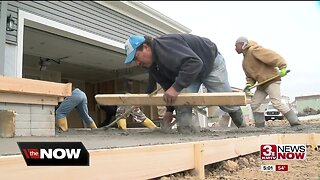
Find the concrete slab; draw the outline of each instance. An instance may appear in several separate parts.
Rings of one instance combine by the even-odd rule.
[[[253,127],[244,128],[240,129],[232,127],[228,128],[213,127],[203,130],[198,134],[180,134],[175,130],[171,133],[167,134],[157,131],[152,131],[148,129],[140,128],[142,129],[128,129],[129,135],[125,134],[122,130],[112,128],[107,130],[99,129],[95,130],[85,129],[71,129],[67,132],[60,132],[56,131],[56,135],[52,137],[26,137],[4,138],[0,138],[0,156],[7,155],[21,154],[18,147],[17,142],[30,141],[50,142],[55,141],[81,141],[87,149],[97,149],[125,147],[144,146],[150,145],[179,143],[200,141],[205,140],[210,140],[231,138],[249,136],[272,134],[301,133],[320,133],[320,120],[315,122],[304,122],[304,128],[293,128],[287,125],[271,126],[261,129]]]

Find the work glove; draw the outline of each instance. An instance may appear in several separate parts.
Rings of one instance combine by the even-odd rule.
[[[243,91],[247,93],[248,92],[251,90],[249,88],[253,86],[251,83],[247,83],[246,86]]]
[[[288,74],[287,73],[286,67],[284,67],[280,69],[279,72],[280,76],[283,77]]]

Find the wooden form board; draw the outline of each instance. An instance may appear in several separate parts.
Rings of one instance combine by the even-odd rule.
[[[49,96],[42,95],[24,94],[20,94],[4,93],[0,93],[0,102],[9,103],[28,104],[48,105],[56,105],[61,101],[59,97]]]
[[[44,177],[49,180],[64,179],[145,179],[150,179],[150,177],[155,177],[194,168],[194,153],[193,148],[194,146],[191,142],[186,144],[158,145],[152,146],[123,148],[103,150],[93,150],[89,151],[90,155],[90,166],[82,167],[66,167],[60,167],[56,166],[50,167],[38,167],[26,166],[26,165],[22,156],[15,156],[12,158],[0,157],[0,174],[1,179],[7,178],[10,179],[20,179],[20,177],[26,177],[33,179],[36,177]],[[6,166],[9,168],[1,168]],[[24,173],[28,173],[27,177]]]
[[[0,92],[5,93],[9,93],[28,94],[32,94],[50,96],[64,97],[72,95],[71,94],[72,84],[70,83],[58,83],[46,81],[36,80],[24,78],[11,77],[5,76],[0,76]]]
[[[221,93],[181,93],[178,97],[173,105],[196,105],[200,106],[227,105],[246,105],[246,96],[244,92],[225,92]],[[102,105],[138,105],[136,106],[145,105],[155,105],[162,106],[169,105],[164,102],[163,98],[163,94],[158,94],[151,96],[147,94],[99,94],[95,96],[97,102]]]
[[[1,179],[24,179],[27,177],[31,179],[40,179],[37,177],[55,180],[58,179],[149,179],[158,177],[182,171],[194,169],[199,179],[204,179],[204,165],[237,157],[259,151],[260,144],[277,144],[281,143],[288,144],[302,144],[320,146],[320,134],[316,133],[310,134],[279,134],[245,137],[217,140],[204,141],[176,144],[171,144],[148,146],[94,150],[89,150],[90,156],[90,166],[81,167],[73,166],[61,166],[26,166],[25,162],[22,155],[8,156],[0,157],[0,169]]]
[[[276,144],[277,142],[278,136],[277,134],[274,134],[270,135],[256,136],[246,137],[234,138],[218,140],[208,141],[205,143],[204,150],[204,163],[205,165],[214,163],[240,156],[253,153],[259,151],[260,145],[263,144]],[[224,148],[219,148],[222,147]]]

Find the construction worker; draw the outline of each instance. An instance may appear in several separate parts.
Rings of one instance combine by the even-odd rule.
[[[175,101],[180,92],[197,93],[202,82],[206,87],[209,92],[232,92],[231,88],[228,81],[228,77],[224,59],[222,55],[218,51],[217,46],[212,42],[209,39],[190,34],[167,34],[162,36],[154,38],[147,36],[131,36],[125,43],[125,49],[127,56],[124,62],[126,64],[130,63],[134,61],[140,66],[149,69],[149,82],[147,92],[149,93],[156,89],[156,83],[159,83],[161,87],[165,90],[163,97],[164,101],[169,105]],[[176,112],[177,128],[180,133],[195,133],[200,132],[200,126],[198,121],[192,121],[192,106],[175,106]],[[223,111],[228,112],[237,127],[244,127],[246,126],[243,120],[243,115],[239,106],[219,106]],[[168,110],[174,108],[166,108],[168,113],[173,113]]]
[[[69,113],[75,108],[79,114],[80,116],[89,127],[93,129],[97,127],[94,121],[90,116],[88,113],[87,101],[87,97],[85,93],[78,88],[76,88],[72,91],[72,95],[65,98],[59,106],[56,111],[56,115],[55,117],[57,126],[63,131],[67,131],[68,129],[67,118],[66,118]]]
[[[299,121],[297,116],[292,109],[281,101],[281,97],[280,88],[281,77],[284,77],[287,73],[287,62],[277,53],[269,49],[263,47],[259,45],[255,42],[247,39],[247,38],[242,36],[237,39],[235,45],[235,49],[238,54],[243,54],[243,59],[242,66],[246,76],[246,86],[243,91],[246,91],[256,83],[262,82],[275,76],[280,75],[280,76],[263,84],[258,86],[252,98],[251,102],[251,106],[255,122],[255,127],[265,127],[265,122],[264,113],[259,111],[259,107],[268,95],[270,97],[272,105],[283,114],[289,122],[291,126],[302,125]]]
[[[144,113],[141,111],[139,107],[135,107],[128,116],[121,119],[117,122],[118,127],[121,129],[125,130],[127,129],[126,118],[131,115],[134,121],[138,123],[142,123],[145,126],[150,129],[156,129],[157,127],[150,119],[146,117]],[[132,106],[118,106],[116,113],[116,118],[117,118],[127,111]]]

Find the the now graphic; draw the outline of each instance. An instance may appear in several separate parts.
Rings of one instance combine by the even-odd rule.
[[[89,153],[81,142],[17,142],[18,145],[27,165],[30,166],[89,166]]]

